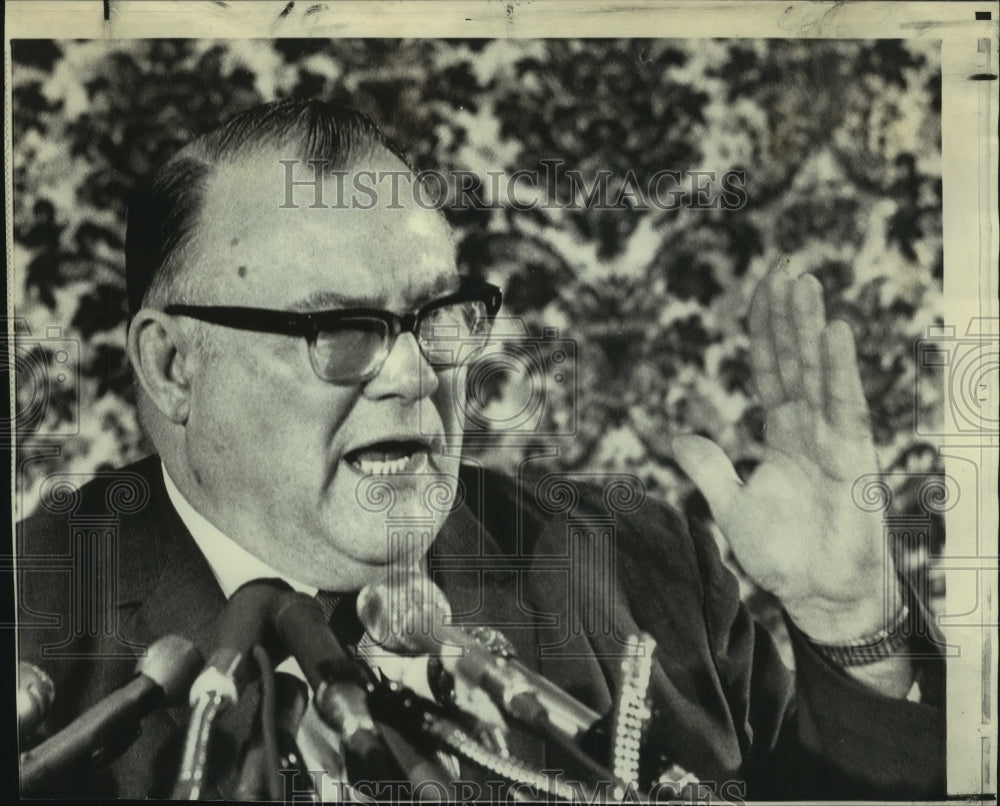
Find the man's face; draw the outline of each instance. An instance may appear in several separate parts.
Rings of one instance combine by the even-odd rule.
[[[323,589],[352,590],[377,577],[387,562],[413,562],[424,554],[446,515],[428,508],[429,485],[442,483],[454,492],[461,448],[462,370],[433,371],[410,333],[399,336],[379,373],[367,381],[342,386],[319,379],[311,368],[306,339],[203,325],[205,339],[193,365],[190,414],[185,429],[189,495],[197,508],[220,529],[279,572]],[[315,209],[311,187],[297,189],[298,209],[278,209],[285,199],[284,172],[277,157],[222,171],[211,182],[188,261],[198,296],[184,302],[307,311],[355,307],[383,308],[401,315],[456,289],[458,278],[450,232],[439,213],[419,207],[404,184],[394,210],[388,184],[374,209]],[[388,154],[364,169],[401,170],[405,167]],[[325,204],[336,202],[333,182],[326,187]],[[389,532],[402,531],[403,543],[389,543]],[[400,531],[392,523],[400,519],[411,521]]]

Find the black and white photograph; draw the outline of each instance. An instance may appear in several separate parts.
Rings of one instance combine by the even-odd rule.
[[[5,794],[23,799],[168,799],[331,803],[671,803],[995,801],[997,766],[997,507],[1000,363],[997,268],[997,9],[981,3],[653,2],[110,2],[9,3],[6,8],[6,313],[3,355],[10,393],[11,542],[3,549]]]

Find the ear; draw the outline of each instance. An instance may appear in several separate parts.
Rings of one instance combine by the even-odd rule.
[[[176,320],[159,310],[143,308],[135,316],[130,324],[127,340],[127,352],[139,382],[154,404],[169,421],[179,425],[186,424],[190,411],[191,388],[190,363],[190,342]]]

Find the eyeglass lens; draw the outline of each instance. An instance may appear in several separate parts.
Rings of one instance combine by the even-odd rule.
[[[346,382],[359,380],[374,372],[388,354],[389,326],[383,319],[358,317],[338,322],[336,327],[321,330],[311,346],[310,357],[317,375],[330,382]],[[432,309],[422,317],[418,327],[418,341],[425,357],[432,366],[441,369],[456,366],[469,360],[484,346],[489,335],[489,319],[486,304],[479,301],[462,301]]]

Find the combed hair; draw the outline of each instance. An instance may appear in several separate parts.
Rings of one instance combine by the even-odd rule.
[[[347,169],[382,149],[408,162],[366,115],[355,110],[315,100],[291,100],[260,105],[237,113],[217,128],[198,137],[182,149],[141,187],[129,206],[125,246],[127,291],[129,315],[134,315],[150,295],[164,296],[177,281],[181,271],[183,251],[190,241],[198,221],[208,181],[219,166],[234,162],[267,149],[284,148],[296,149],[290,156],[303,161],[323,160],[329,170]]]

